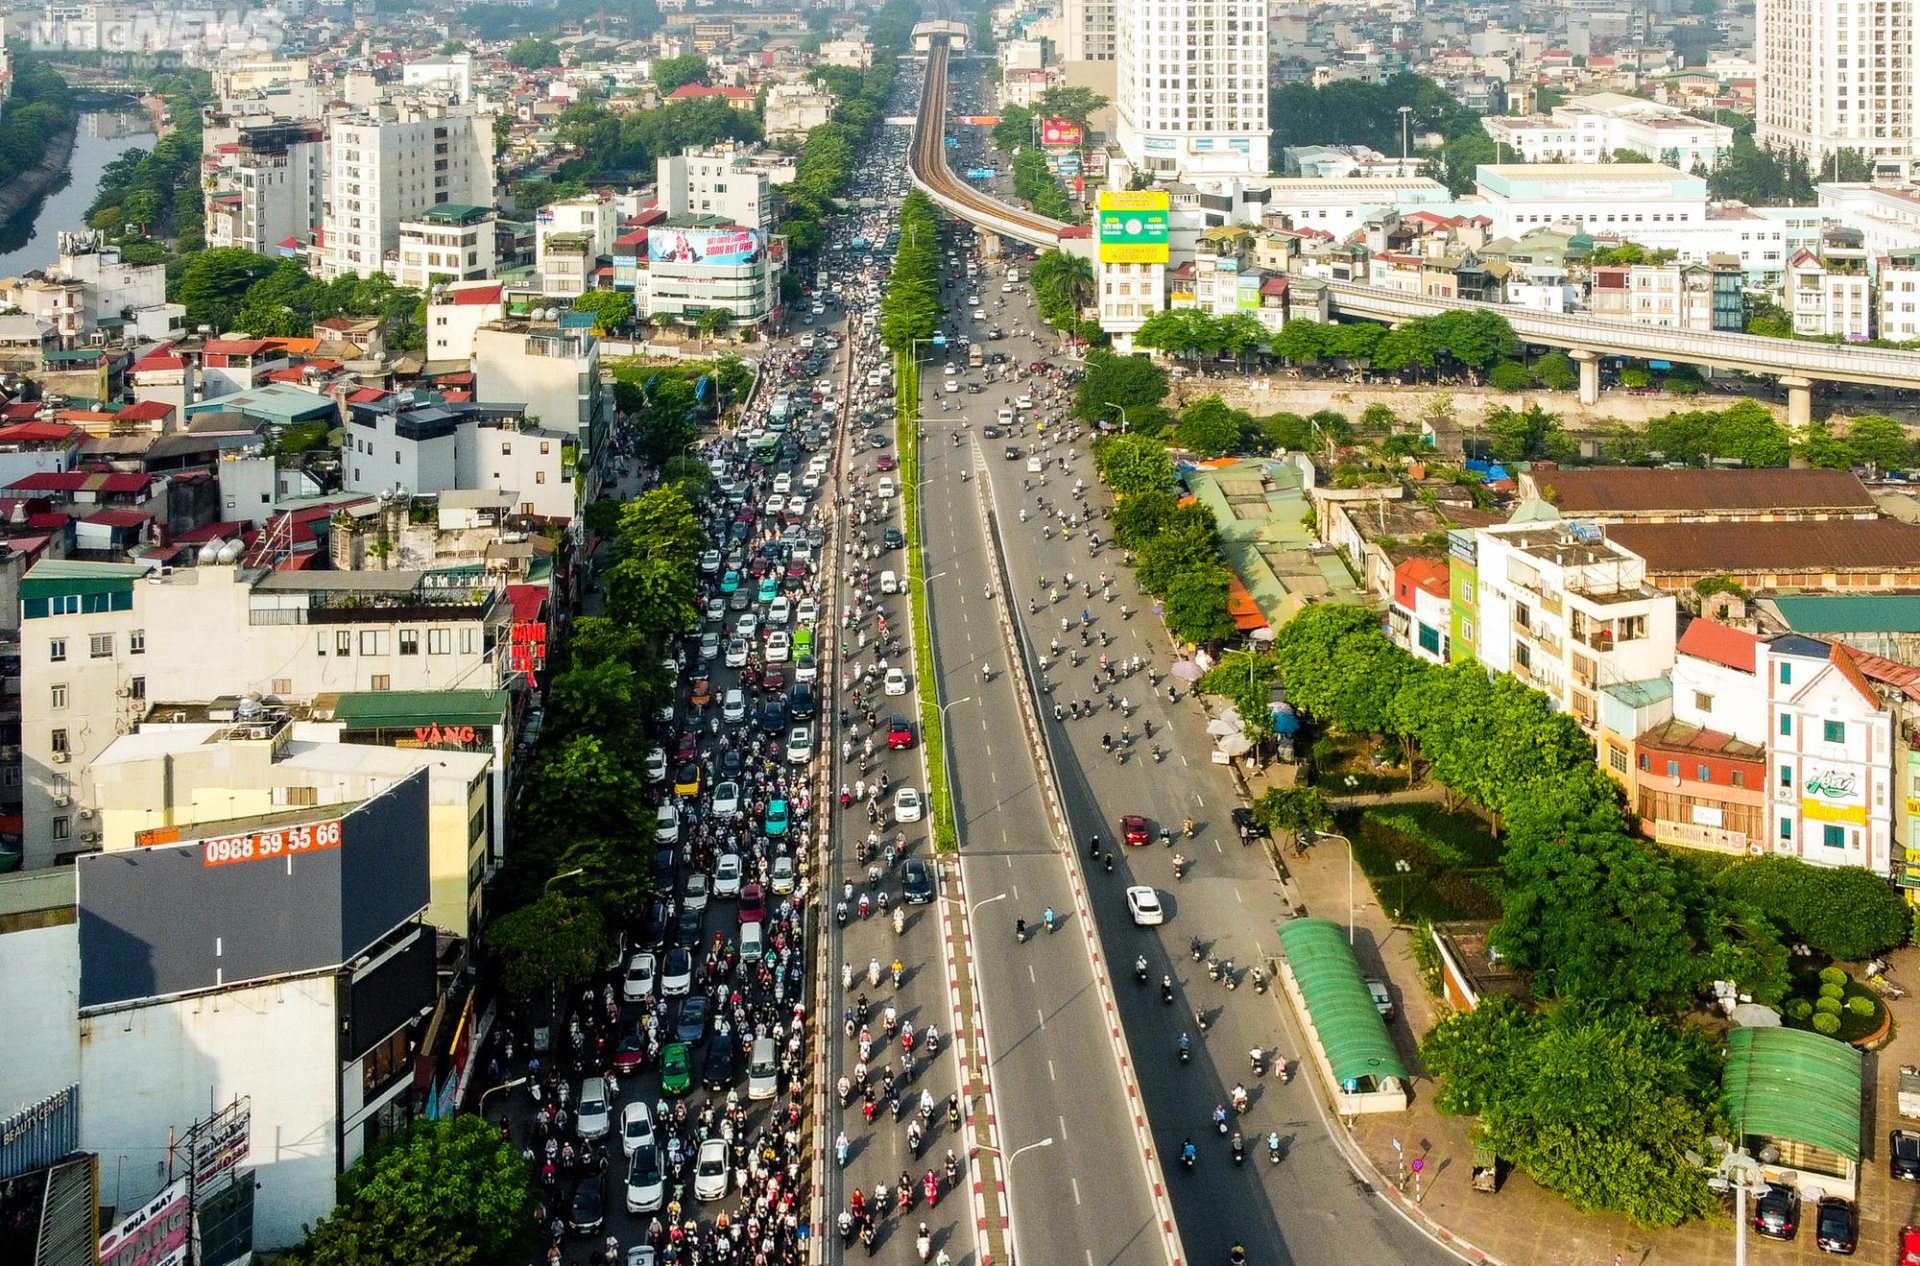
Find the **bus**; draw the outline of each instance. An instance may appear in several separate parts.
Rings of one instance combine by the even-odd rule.
[[[774,397],[769,408],[769,420],[778,427],[784,428],[790,415],[792,404],[789,393],[781,392]]]
[[[973,369],[979,369],[984,366],[985,360],[983,348],[978,343],[970,345],[968,355],[968,368]]]

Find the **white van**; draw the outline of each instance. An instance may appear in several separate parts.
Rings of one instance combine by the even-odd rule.
[[[765,944],[763,923],[756,921],[740,925],[739,959],[743,964],[750,965],[759,963],[764,956]]]
[[[896,573],[890,570],[882,570],[880,577],[880,593],[891,595],[899,592],[899,585]]]
[[[775,1040],[770,1037],[759,1037],[753,1042],[748,1062],[747,1098],[751,1101],[774,1099],[778,1092],[778,1071]]]
[[[1003,426],[1008,426],[1013,424],[1015,415],[1012,409],[1006,408],[1002,408],[997,411],[997,422]]]
[[[602,1077],[586,1077],[582,1082],[576,1107],[576,1126],[581,1138],[587,1140],[600,1139],[608,1134],[611,1124],[610,1108],[606,1083]]]

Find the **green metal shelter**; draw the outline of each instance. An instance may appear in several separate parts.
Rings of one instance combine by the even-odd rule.
[[[1375,1089],[1387,1078],[1407,1079],[1407,1072],[1366,985],[1365,978],[1342,925],[1323,918],[1299,918],[1280,925],[1278,932],[1284,957],[1297,985],[1298,993],[1337,1082],[1348,1091]]]
[[[1812,1147],[1856,1163],[1862,1156],[1863,1054],[1847,1043],[1809,1031],[1780,1027],[1741,1027],[1730,1032],[1722,1087],[1728,1114],[1737,1134]]]

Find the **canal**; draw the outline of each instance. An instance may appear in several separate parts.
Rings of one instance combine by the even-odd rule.
[[[58,233],[62,230],[87,228],[85,217],[97,194],[105,166],[132,147],[150,148],[157,140],[149,116],[138,110],[84,112],[79,119],[67,176],[0,227],[0,277],[17,276],[29,270],[46,267],[56,262]]]

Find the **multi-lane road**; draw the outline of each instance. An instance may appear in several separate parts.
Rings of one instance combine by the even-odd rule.
[[[1100,736],[1121,731],[1117,713],[1056,723],[1038,688],[1040,651],[1086,606],[1111,637],[1110,656],[1142,656],[1164,673],[1172,651],[1146,600],[1113,556],[1092,557],[1083,534],[1043,536],[1039,499],[1070,504],[1074,481],[1096,485],[1084,444],[1048,443],[1030,426],[1010,440],[982,440],[980,430],[1031,377],[935,401],[943,376],[937,363],[925,373],[924,522],[935,651],[949,718],[963,864],[975,922],[985,1015],[1000,1097],[1000,1127],[1009,1150],[1051,1135],[1057,1143],[1022,1157],[1009,1175],[1018,1241],[1028,1260],[1099,1262],[1165,1260],[1131,1113],[1145,1112],[1188,1261],[1221,1262],[1237,1240],[1258,1264],[1337,1261],[1447,1262],[1450,1258],[1352,1174],[1308,1082],[1251,1078],[1247,1058],[1253,1047],[1298,1055],[1302,1045],[1277,995],[1215,985],[1186,952],[1193,936],[1244,968],[1273,957],[1286,907],[1265,852],[1238,844],[1228,815],[1235,801],[1231,780],[1210,762],[1204,715],[1185,695],[1174,705],[1138,676],[1113,688],[1137,705],[1130,725],[1137,736],[1147,721],[1170,755],[1156,765],[1141,740],[1124,766],[1102,751]],[[1013,917],[1072,910],[1065,849],[1098,834],[1119,854],[1114,874],[1091,866],[1085,884],[1141,1098],[1127,1098],[1102,1003],[1072,917],[1057,935],[1014,945]],[[1013,690],[1031,691],[1074,843],[1056,837]],[[1194,862],[1185,881],[1173,879],[1170,848],[1117,846],[1121,815],[1143,813],[1155,830],[1195,818],[1196,838],[1175,843]],[[1003,296],[997,265],[977,280],[992,324],[1033,330],[1037,319],[1022,286]],[[1234,1123],[1247,1134],[1248,1160],[1236,1169],[1211,1114],[1242,1081],[1252,1090],[1252,1110]],[[1122,898],[1125,886],[1155,886],[1170,915],[1161,929],[1134,928]],[[1007,667],[995,604],[1017,616],[1030,658],[984,683],[980,666]],[[1087,697],[1101,645],[1097,638],[1078,669],[1056,664],[1057,697]],[[1054,357],[1058,349],[1022,334],[987,345],[1022,361]],[[1012,593],[1001,596],[981,511],[990,508]],[[1078,580],[1118,572],[1114,602],[1080,597]],[[1052,606],[1038,578],[1058,585],[1067,570],[1076,574],[1073,598]],[[1049,461],[1048,486],[1024,488],[1033,454]],[[963,310],[971,282],[955,276],[946,295],[950,311]],[[1182,1172],[1176,1158],[1189,1137],[1201,1150],[1195,1172]],[[1272,1166],[1258,1140],[1279,1133],[1287,1159]],[[1170,1008],[1157,997],[1161,974],[1173,975],[1180,996]],[[1193,1063],[1181,1066],[1174,1052],[1181,1031],[1193,1034]],[[1145,953],[1153,984],[1136,985],[1131,966]],[[1209,1032],[1194,1031],[1194,1011],[1208,1012]],[[1003,459],[1006,443],[1020,447],[1019,460]]]

